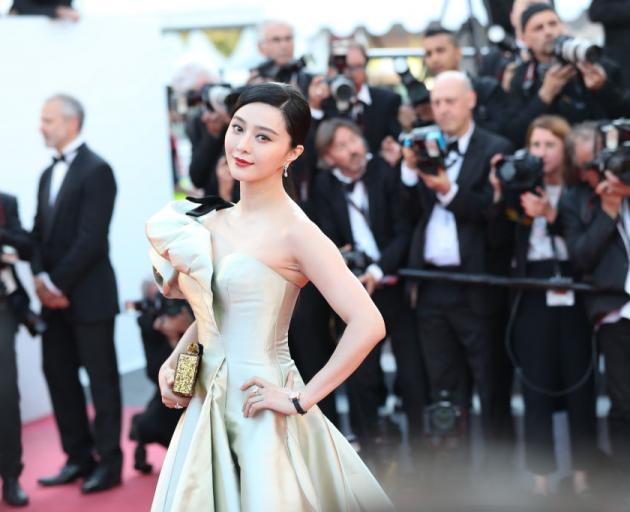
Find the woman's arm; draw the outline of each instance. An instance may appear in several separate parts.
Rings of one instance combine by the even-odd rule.
[[[379,341],[386,336],[383,318],[363,286],[346,266],[337,247],[309,220],[301,218],[291,230],[289,244],[302,273],[308,277],[347,326],[336,348],[328,362],[308,383],[302,393],[299,401],[303,409],[307,410],[324,398],[350,376]],[[241,386],[243,390],[254,387],[247,397],[243,408],[245,416],[252,416],[262,409],[270,409],[286,414],[295,414],[296,410],[286,396],[291,387],[293,378],[289,378],[287,388],[280,388],[257,377],[254,377]]]

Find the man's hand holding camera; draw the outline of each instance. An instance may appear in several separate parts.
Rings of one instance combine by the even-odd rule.
[[[452,184],[445,170],[439,167],[436,175],[424,173],[422,169],[418,169],[418,174],[428,188],[441,195],[445,195],[450,192]]]
[[[542,85],[538,93],[539,96],[542,101],[547,104],[551,104],[561,92],[568,82],[569,83],[576,75],[576,68],[571,64],[567,64],[563,65],[559,64],[553,64],[545,74]]]
[[[322,110],[322,102],[326,99],[330,97],[330,88],[324,75],[320,75],[314,77],[311,81],[308,88],[308,100],[309,106],[313,109],[318,110]]]
[[[536,187],[536,193],[528,192],[524,192],[520,197],[520,203],[527,216],[531,218],[543,217],[547,220],[548,224],[553,224],[557,216],[557,211],[551,204],[548,195],[545,190],[540,187]]]
[[[608,78],[607,74],[603,67],[600,64],[587,62],[579,62],[577,65],[581,73],[586,89],[593,91],[599,91],[605,84]]]
[[[621,209],[621,205],[624,198],[630,197],[630,185],[622,182],[619,178],[609,171],[605,171],[606,178],[597,185],[596,192],[600,197],[602,210],[613,219],[617,218]]]

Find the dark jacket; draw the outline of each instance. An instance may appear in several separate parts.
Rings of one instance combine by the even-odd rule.
[[[109,257],[108,233],[116,194],[116,184],[111,167],[99,156],[83,144],[79,149],[68,170],[53,206],[49,205],[52,165],[44,171],[39,182],[37,209],[32,234],[35,244],[35,248],[31,264],[33,273],[47,272],[53,283],[71,300],[70,313],[76,321],[89,322],[109,319],[119,312],[116,281]]]
[[[378,157],[374,157],[369,162],[362,180],[367,190],[369,205],[369,224],[377,245],[381,254],[380,260],[376,262],[385,274],[396,274],[406,258],[410,235],[410,227],[402,209],[396,173],[385,161]],[[354,245],[345,192],[340,181],[330,171],[322,171],[317,175],[314,199],[317,222],[322,231],[339,247],[349,244]]]
[[[489,253],[486,234],[487,222],[487,210],[491,207],[492,189],[488,179],[491,158],[497,153],[508,154],[513,150],[509,141],[477,126],[473,133],[466,153],[463,160],[457,182],[459,190],[447,207],[456,217],[462,272],[479,274],[488,272],[492,264],[492,257]],[[409,260],[409,267],[423,269],[427,264],[424,259],[425,233],[434,207],[438,200],[434,191],[428,189],[421,180],[416,188],[406,188],[407,202],[414,212],[416,223],[412,239]],[[490,313],[496,308],[492,300],[488,300],[488,290],[481,287],[467,287],[469,302],[472,308],[479,313]]]
[[[595,119],[614,118],[622,116],[627,108],[627,103],[621,87],[621,77],[618,66],[608,60],[602,62],[609,78],[600,91],[591,91],[586,88],[579,73],[564,88],[551,104],[547,104],[541,100],[538,94],[543,82],[544,76],[538,63],[533,60],[521,64],[515,70],[508,95],[511,113],[510,120],[505,126],[505,135],[510,138],[517,148],[524,145],[527,129],[532,121],[543,114],[554,114],[563,117],[571,124]]]
[[[624,81],[625,87],[630,86],[630,55],[628,51],[630,47],[630,3],[625,0],[592,0],[589,10],[590,21],[603,23],[605,35],[605,43],[604,50],[606,55],[620,66]]]
[[[14,0],[13,4],[9,12],[14,12],[21,15],[43,15],[51,17],[56,17],[56,8],[62,6],[71,7],[72,0]]]
[[[619,230],[620,225],[601,209],[599,198],[588,185],[582,184],[567,192],[563,197],[560,210],[563,229],[571,260],[575,268],[584,275],[583,279],[597,287],[623,291],[629,267],[629,257]],[[630,300],[630,296],[622,294],[589,294],[586,298],[586,306],[591,320],[595,321],[610,312],[618,309]]]

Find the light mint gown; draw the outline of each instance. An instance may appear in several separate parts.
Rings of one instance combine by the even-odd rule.
[[[175,431],[162,468],[151,511],[221,512],[374,511],[390,510],[392,505],[376,480],[340,432],[314,407],[305,415],[286,416],[265,410],[250,418],[243,418],[242,406],[246,394],[239,387],[255,375],[283,387],[290,371],[299,375],[288,349],[287,330],[300,289],[265,264],[241,252],[234,252],[215,262],[212,255],[211,233],[202,222],[205,215],[215,215],[213,210],[196,217],[186,214],[200,206],[189,201],[174,201],[148,220],[146,231],[151,245],[150,254],[156,280],[164,295],[186,299],[192,307],[197,323],[199,341],[205,348],[195,392]],[[303,381],[296,377],[296,389],[303,387]]]

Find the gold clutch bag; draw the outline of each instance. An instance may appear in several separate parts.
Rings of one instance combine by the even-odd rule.
[[[173,390],[174,394],[187,398],[193,397],[194,388],[198,373],[204,346],[198,343],[194,342],[188,345],[186,352],[179,354],[174,379]]]

